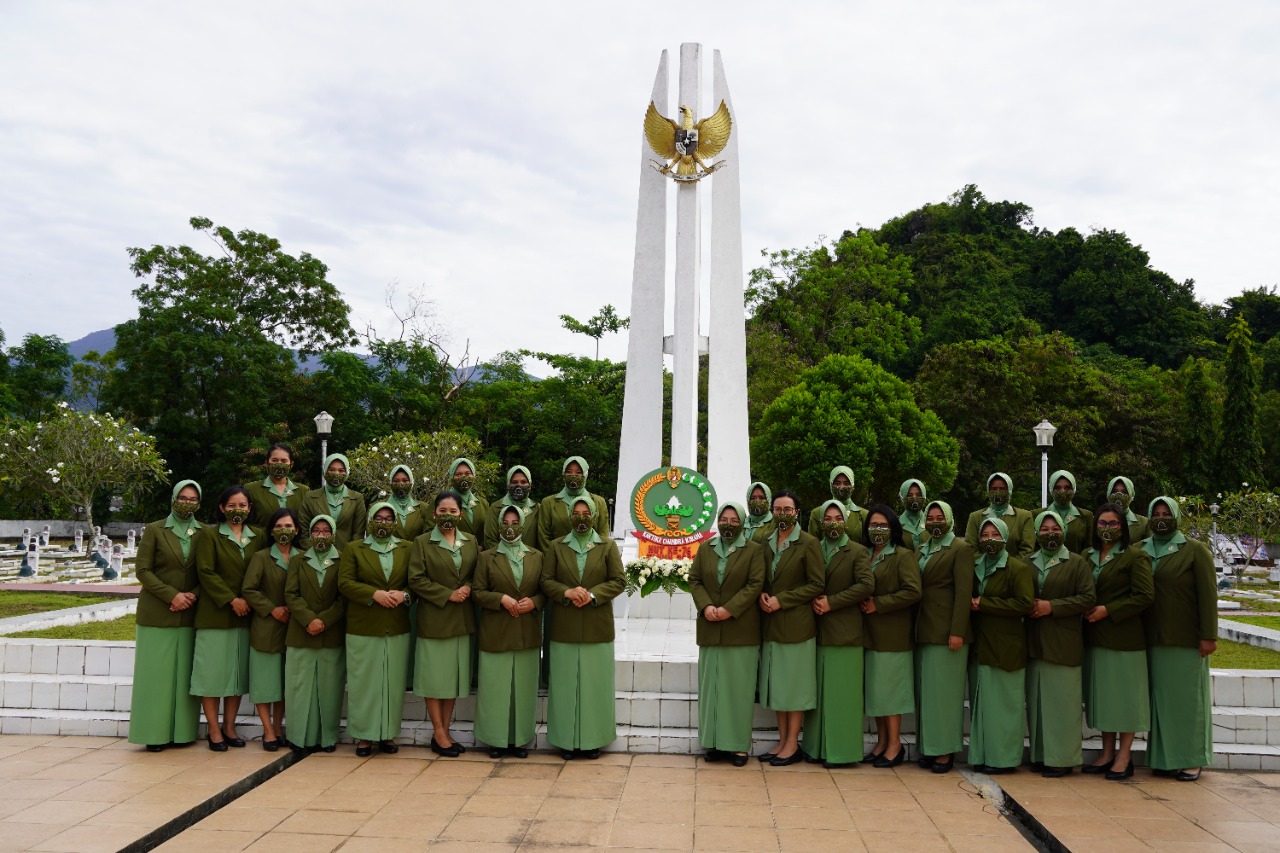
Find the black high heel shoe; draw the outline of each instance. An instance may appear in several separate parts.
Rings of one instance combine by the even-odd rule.
[[[873,751],[864,755],[862,763],[874,764],[880,760],[884,756],[884,751],[877,753]]]
[[[216,742],[212,740],[211,736],[207,734],[206,739],[208,744],[208,748],[212,751],[219,752],[226,752],[228,748],[226,741],[220,741]]]
[[[1099,764],[1085,764],[1081,769],[1081,773],[1085,775],[1094,775],[1109,774],[1114,760]]]
[[[1132,777],[1134,772],[1134,765],[1132,760],[1130,760],[1124,770],[1120,771],[1110,770],[1105,774],[1105,779],[1111,781],[1116,781],[1126,779]]]
[[[430,747],[432,752],[443,757],[457,757],[460,753],[457,749],[457,743],[447,748],[439,745],[433,736],[430,742]]]
[[[954,767],[954,756],[948,756],[946,763],[936,759],[934,763],[930,768],[932,773],[939,774],[944,774],[948,772]]]
[[[873,763],[873,767],[878,768],[890,768],[898,766],[904,762],[906,755],[906,748],[900,743],[897,755],[891,759],[886,758],[887,750]]]
[[[242,748],[246,745],[246,741],[242,737],[228,735],[224,729],[222,732],[224,741],[228,746],[236,748]]]

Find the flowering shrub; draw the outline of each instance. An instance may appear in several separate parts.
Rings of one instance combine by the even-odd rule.
[[[415,481],[414,498],[421,501],[432,501],[438,492],[450,487],[447,477],[450,464],[456,458],[463,457],[472,461],[477,467],[473,491],[478,495],[487,497],[488,487],[498,483],[501,491],[505,491],[505,483],[499,483],[502,475],[494,464],[482,459],[483,449],[477,440],[462,433],[445,430],[437,432],[395,432],[360,446],[347,453],[351,463],[348,485],[372,497],[390,490],[389,474],[393,465],[404,464],[411,469]]]
[[[671,595],[678,591],[689,592],[689,571],[692,564],[692,559],[661,559],[653,556],[630,561],[625,565],[624,572],[626,579],[626,594],[632,594],[638,589],[642,598],[655,591],[661,591]]]

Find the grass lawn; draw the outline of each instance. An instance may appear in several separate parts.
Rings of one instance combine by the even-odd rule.
[[[108,601],[120,600],[119,596],[84,594],[12,591],[0,591],[0,618],[12,617],[88,605]]]
[[[1263,627],[1280,630],[1280,616],[1233,616],[1220,613],[1220,618]]]
[[[1210,667],[1222,669],[1266,669],[1280,670],[1280,652],[1273,651],[1242,643],[1219,639],[1217,643],[1217,650],[1210,658]]]
[[[133,613],[127,616],[108,621],[87,623],[12,634],[7,636],[14,638],[68,639],[90,640],[129,641],[135,640],[135,630],[136,622]]]

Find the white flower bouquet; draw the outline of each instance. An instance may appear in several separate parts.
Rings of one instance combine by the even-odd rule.
[[[688,580],[692,559],[662,559],[652,556],[628,562],[623,568],[626,579],[626,593],[631,594],[638,590],[642,598],[656,591],[661,591],[671,595],[678,591],[689,592]]]

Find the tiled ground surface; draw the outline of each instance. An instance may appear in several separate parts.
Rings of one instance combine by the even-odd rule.
[[[65,851],[75,853],[115,850],[143,836],[279,757],[265,752],[256,744],[217,755],[200,743],[151,755],[119,738],[0,735],[0,851]]]

